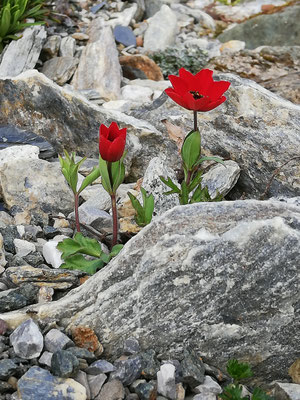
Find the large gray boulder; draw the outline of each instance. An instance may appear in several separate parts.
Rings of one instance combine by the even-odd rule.
[[[276,13],[264,15],[260,15],[245,21],[222,33],[218,38],[222,43],[233,39],[241,40],[246,42],[246,48],[253,49],[261,45],[280,46],[285,46],[300,45],[300,27],[299,23],[300,15],[300,5],[296,5],[292,6],[286,7]]]
[[[287,378],[288,367],[298,357],[297,350],[300,338],[299,295],[300,217],[300,207],[281,201],[242,201],[195,204],[175,207],[158,218],[127,243],[119,255],[106,267],[78,288],[73,290],[61,300],[44,305],[31,307],[40,324],[45,324],[54,321],[70,330],[75,326],[84,325],[93,328],[102,341],[107,357],[115,358],[124,340],[132,336],[137,338],[142,349],[154,348],[163,357],[180,357],[185,347],[190,346],[210,364],[224,367],[229,358],[238,358],[251,363],[256,374],[264,381]],[[23,310],[0,315],[12,327],[29,317]]]

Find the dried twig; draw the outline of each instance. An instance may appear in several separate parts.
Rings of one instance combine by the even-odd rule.
[[[262,200],[264,200],[266,196],[267,195],[273,181],[276,176],[280,173],[281,169],[285,166],[290,162],[296,159],[300,159],[300,156],[296,156],[294,157],[293,157],[278,167],[274,172],[271,177],[269,182],[268,183],[264,192],[260,197],[259,199]]]

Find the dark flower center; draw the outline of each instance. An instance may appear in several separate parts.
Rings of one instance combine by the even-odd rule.
[[[190,92],[193,96],[195,100],[197,100],[202,98],[205,96],[201,95],[198,91],[190,91]]]

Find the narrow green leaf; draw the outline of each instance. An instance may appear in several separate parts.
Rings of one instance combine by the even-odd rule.
[[[152,194],[150,194],[146,200],[145,209],[145,220],[146,224],[149,224],[151,222],[153,215],[154,207],[155,203],[154,202],[154,198]]]
[[[101,175],[100,169],[99,167],[95,167],[92,172],[87,176],[85,178],[82,183],[80,188],[78,191],[78,193],[82,192],[85,188],[91,184]]]
[[[11,21],[11,17],[10,4],[7,4],[7,5],[3,10],[0,23],[0,37],[4,38],[6,35],[8,33]]]
[[[226,166],[224,162],[221,158],[217,157],[216,157],[205,156],[200,158],[196,165],[198,165],[205,161],[212,161],[222,164],[226,169]]]
[[[201,136],[199,131],[191,131],[186,137],[183,143],[181,151],[181,156],[186,167],[188,171],[192,170],[195,166],[200,157],[201,153]]]
[[[164,177],[160,176],[161,181],[173,190],[165,193],[163,194],[171,194],[176,193],[180,194],[181,192],[181,191],[172,181],[170,177],[169,176],[167,180]]]
[[[107,162],[100,157],[102,156],[99,156],[99,166],[101,177],[101,181],[102,185],[107,192],[111,195],[113,193],[111,185],[108,171]]]

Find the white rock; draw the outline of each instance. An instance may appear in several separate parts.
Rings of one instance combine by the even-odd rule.
[[[29,359],[39,357],[42,351],[44,343],[43,336],[40,331],[38,327],[32,319],[28,319],[16,328],[10,336],[10,342],[12,345],[17,356],[22,358]]]
[[[102,106],[104,109],[115,110],[122,112],[127,112],[131,110],[134,106],[134,105],[131,101],[127,100],[110,100],[112,101],[105,102]]]
[[[25,240],[19,239],[14,239],[14,243],[16,251],[16,253],[19,257],[23,257],[31,253],[31,252],[35,252],[36,248],[34,244]]]
[[[224,196],[233,188],[237,181],[239,177],[240,173],[240,168],[238,164],[232,160],[224,161],[226,168],[221,164],[219,163],[211,168],[208,172],[203,175],[201,185],[203,189],[206,185],[208,188],[208,190],[211,197],[213,200],[218,194],[218,193]]]
[[[203,394],[199,394],[193,397],[193,400],[217,400],[217,399],[216,395],[212,394],[202,393]]]
[[[107,20],[106,25],[108,25],[112,27],[113,28],[118,25],[127,26],[130,24],[137,10],[137,4],[135,3],[130,7],[126,8],[123,12],[118,13],[114,13],[113,12],[112,17],[108,22]]]
[[[59,268],[61,264],[65,261],[62,260],[61,255],[62,254],[57,248],[57,244],[61,241],[68,237],[66,236],[62,236],[61,234],[61,239],[59,240],[51,240],[45,243],[43,246],[42,254],[48,264],[52,265],[53,268]]]
[[[5,258],[5,251],[4,247],[3,238],[2,234],[0,232],[0,270],[2,270],[4,266],[8,263],[7,262]]]
[[[73,57],[75,53],[76,44],[76,40],[70,36],[66,36],[68,37],[64,37],[61,41],[59,52],[59,55],[63,57]]]
[[[145,87],[130,85],[126,85],[121,89],[121,93],[124,100],[128,100],[137,102],[141,104],[145,103],[149,103],[152,101],[153,91],[152,89]]]
[[[276,382],[276,390],[277,390],[276,394],[281,395],[280,398],[285,398],[289,400],[299,400],[300,398],[300,384]]]
[[[161,365],[160,369],[161,370],[157,372],[157,392],[162,395],[168,398],[168,399],[175,400],[176,398],[176,394],[175,373],[175,366],[172,364],[167,364],[169,363]]]
[[[174,44],[177,30],[177,20],[176,13],[170,9],[167,5],[163,5],[160,10],[152,17],[148,20],[149,26],[145,33],[144,40],[144,49],[150,51],[157,51],[164,50],[166,47]]]
[[[220,52],[223,54],[233,54],[242,50],[245,48],[246,44],[244,41],[236,40],[230,40],[230,41],[223,43],[220,47]]]
[[[218,383],[210,377],[211,376],[206,375],[202,384],[194,388],[195,393],[206,394],[212,394],[216,395],[217,394],[222,393],[222,389]]]
[[[0,150],[0,165],[12,160],[33,159],[38,159],[39,157],[39,147],[30,145],[19,145],[17,146],[7,147],[7,148]]]

